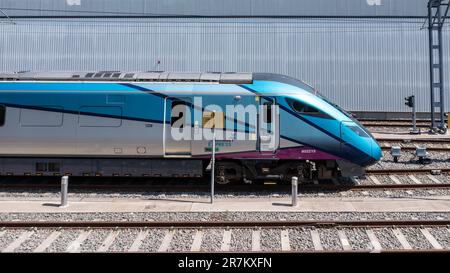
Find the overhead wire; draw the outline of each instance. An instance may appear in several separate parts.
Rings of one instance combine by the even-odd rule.
[[[146,18],[125,18],[121,17],[113,18],[71,18],[70,15],[65,18],[16,18],[14,22],[16,27],[26,26],[30,27],[37,26],[49,27],[57,26],[86,28],[87,27],[116,28],[138,29],[141,28],[158,28],[158,31],[133,33],[116,31],[89,32],[92,34],[186,34],[186,31],[176,32],[166,31],[165,33],[161,33],[160,29],[178,28],[184,30],[188,30],[188,34],[215,34],[219,35],[236,34],[250,34],[255,35],[259,34],[282,33],[350,33],[361,32],[368,33],[372,32],[376,33],[383,32],[400,32],[422,30],[423,27],[418,28],[419,19],[383,18],[341,18],[337,17],[317,18],[302,17],[296,18],[288,17],[275,20],[269,18],[256,18],[252,17],[238,18],[221,18],[206,17],[190,18],[187,21],[185,17],[175,18],[162,18],[158,17]],[[13,8],[1,8],[9,10],[57,12],[72,12],[92,14],[105,13],[113,13],[117,15],[129,15],[133,14],[157,16],[192,16],[187,14],[138,13],[107,11],[75,11],[51,9]],[[331,31],[329,26],[313,25],[305,25],[305,22],[315,22],[340,23],[343,25],[334,25]],[[40,33],[76,33],[76,29],[53,31],[49,30],[46,32],[41,30]],[[231,32],[222,31],[212,32],[215,29],[231,29],[235,30]],[[350,23],[360,23],[357,25],[347,25]],[[189,32],[192,29],[202,32]],[[260,32],[254,32],[255,28],[261,30]],[[5,29],[2,31],[11,32],[12,30]],[[294,25],[301,21],[302,25]],[[401,24],[393,26],[387,24]],[[252,31],[245,32],[240,30],[248,30]],[[387,25],[378,25],[381,23]],[[23,31],[20,33],[28,33]],[[0,23],[0,26],[5,25]]]

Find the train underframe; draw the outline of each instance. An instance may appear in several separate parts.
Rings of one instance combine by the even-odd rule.
[[[2,157],[0,161],[0,175],[5,176],[60,176],[64,175],[75,176],[131,177],[204,177],[206,172],[210,171],[210,160],[173,158],[167,159],[145,158],[73,158],[65,157],[61,158],[51,157]],[[322,161],[265,159],[218,159],[215,163],[215,180],[218,184],[241,183],[252,183],[256,181],[267,180],[289,182],[293,176],[298,177],[300,183],[306,183],[316,180],[338,178],[342,175],[335,160],[326,160]]]
[[[215,181],[220,184],[237,183],[241,181],[245,183],[251,183],[256,180],[274,180],[284,182],[290,182],[292,177],[297,177],[300,183],[308,183],[315,180],[339,178],[341,175],[336,162],[332,160],[316,161],[283,160],[265,159],[251,160],[244,159],[240,160],[222,160],[216,161]]]

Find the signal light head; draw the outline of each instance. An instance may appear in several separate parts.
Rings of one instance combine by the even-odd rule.
[[[406,97],[405,98],[405,105],[409,107],[413,107],[414,105],[414,95]]]

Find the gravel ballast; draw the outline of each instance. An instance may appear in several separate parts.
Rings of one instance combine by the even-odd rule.
[[[289,238],[291,250],[298,251],[310,251],[314,250],[314,246],[311,237],[309,228],[292,228],[294,229],[289,229]]]
[[[402,246],[393,233],[391,229],[387,228],[376,228],[378,229],[373,229],[374,233],[383,249],[388,249],[392,250],[396,249],[397,250],[402,249]]]
[[[132,229],[121,229],[119,233],[115,239],[113,243],[108,250],[108,251],[115,252],[126,252],[130,248],[134,241],[140,230]]]
[[[22,230],[8,230],[1,236],[0,237],[0,249],[4,249],[20,236],[20,234],[24,231]]]
[[[150,252],[156,252],[161,244],[167,231],[168,230],[159,230],[149,229],[149,232],[145,239],[143,240],[141,245],[139,249],[139,251]]]
[[[60,236],[59,235],[56,239],[56,240],[51,243],[50,246],[45,249],[45,252],[65,252],[67,249],[70,243],[76,239],[81,231],[79,230],[71,230],[63,232]]]
[[[176,230],[175,234],[174,235],[170,244],[169,251],[180,252],[185,251],[189,251],[191,250],[191,246],[193,241],[196,230],[192,229],[186,229],[182,230]]]
[[[16,249],[15,248],[15,252],[31,252],[43,242],[43,241],[54,231],[50,229],[44,230],[31,229],[27,231],[33,231],[34,233],[24,242]],[[23,230],[24,233],[27,230]]]
[[[349,229],[345,231],[346,235],[351,246],[353,250],[368,250],[373,249],[373,248],[372,244],[371,244],[366,232],[365,229],[360,228],[357,228],[353,229]]]
[[[417,249],[428,249],[433,248],[431,244],[429,242],[421,232],[420,229],[416,228],[402,228],[401,231],[412,248]]]
[[[11,230],[0,237],[1,251],[30,252],[35,250],[52,232],[56,231],[60,233],[58,237],[52,237],[54,242],[48,241],[50,247],[40,249],[45,252],[65,252],[69,251],[90,252],[128,252],[133,242],[138,242],[136,238],[143,239],[139,249],[136,243],[131,251],[155,252],[159,251],[180,252],[201,251],[205,252],[212,251],[221,251],[224,229],[202,229],[202,233],[197,233],[197,229],[146,229],[136,228],[118,229],[114,228],[108,229],[38,229],[34,230],[28,229],[19,229]],[[414,249],[418,250],[438,248],[441,246],[446,249],[450,248],[449,236],[449,229],[445,227],[427,227],[428,232],[437,240],[434,247],[424,234],[429,235],[419,227],[360,228],[342,227],[331,228],[316,226],[318,227],[244,229],[236,228],[230,229],[232,235],[230,244],[231,248],[225,251],[258,251],[277,252],[288,249],[281,248],[282,242],[281,232],[289,234],[284,239],[289,238],[289,244],[284,240],[283,246],[290,246],[290,251],[313,251],[322,249],[326,251],[354,250],[359,251],[371,251],[376,244],[371,242],[367,232],[372,231],[383,250],[403,250],[403,245],[406,249],[409,245]],[[77,249],[77,244],[81,243],[79,235],[83,233],[90,233],[84,242],[93,242],[81,244]],[[203,234],[202,243],[193,245],[195,234]],[[10,244],[23,235],[29,234],[33,232],[26,240],[16,241],[13,248]],[[318,242],[315,250],[313,239],[316,231],[319,237],[321,249]],[[118,234],[113,241],[109,239],[105,240],[107,234]],[[257,238],[259,232],[259,244],[252,240]],[[137,237],[140,232],[144,232],[141,236]],[[172,241],[167,240],[163,242],[163,237]],[[105,245],[101,249],[102,241]],[[401,232],[396,235],[397,229]],[[169,233],[173,235],[166,237]]]
[[[217,213],[207,212],[140,212],[100,213],[89,212],[83,213],[0,213],[0,221],[121,221],[201,221],[279,221],[312,220],[334,220],[338,221],[367,220],[450,220],[450,212],[259,212],[252,211],[248,212],[222,212],[220,218],[216,218]]]
[[[375,164],[366,168],[368,170],[391,169],[413,169],[428,168],[433,169],[450,168],[450,157],[448,152],[444,152],[428,151],[428,156],[426,157],[430,159],[430,164],[421,164],[418,159],[413,152],[402,151],[402,156],[398,158],[398,162],[396,163],[390,153],[390,151],[383,151],[381,160]]]
[[[342,246],[336,231],[332,229],[321,229],[319,230],[320,240],[322,245],[325,251],[326,250],[342,250]]]
[[[275,250],[277,251],[281,251],[281,242],[280,237],[281,239],[281,233],[280,229],[263,229],[265,230],[261,230],[260,237],[261,250],[264,251],[271,251]]]
[[[223,238],[224,229],[210,229],[203,234],[202,244],[201,247],[201,251],[220,251],[221,249]]]
[[[232,251],[236,250],[243,251],[250,251],[252,248],[252,230],[250,229],[233,229],[231,235],[230,250]]]
[[[442,228],[437,228],[429,229],[430,233],[440,244],[443,248],[449,249],[450,247],[450,228],[446,227],[440,227]]]
[[[95,252],[102,244],[108,235],[111,231],[107,230],[103,230],[99,229],[101,230],[93,230],[80,246],[80,251],[83,252]]]

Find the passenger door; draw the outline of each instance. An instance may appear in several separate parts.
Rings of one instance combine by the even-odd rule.
[[[188,97],[171,97],[165,99],[165,115],[163,136],[164,140],[164,154],[167,156],[173,155],[174,156],[191,156],[192,127],[193,113],[192,100]]]
[[[258,134],[259,148],[261,152],[273,152],[277,150],[279,145],[279,112],[274,98],[261,98],[260,100],[258,116]]]

